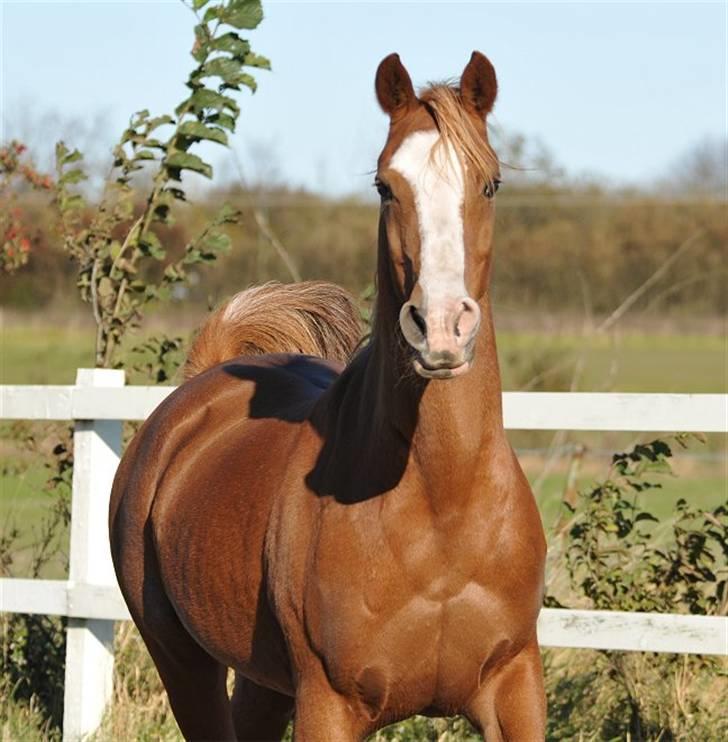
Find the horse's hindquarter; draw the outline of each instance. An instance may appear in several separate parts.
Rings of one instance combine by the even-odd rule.
[[[511,478],[499,473],[499,484],[477,480],[468,506],[458,512],[456,503],[444,519],[436,515],[406,476],[399,487],[375,500],[345,506],[331,501],[321,510],[306,591],[306,624],[317,654],[321,656],[331,681],[336,690],[364,704],[371,718],[389,719],[427,709],[441,712],[462,711],[467,700],[488,677],[489,670],[516,653],[532,638],[542,595],[544,546],[540,520],[530,491],[515,462]]]
[[[284,691],[292,691],[288,658],[283,637],[269,605],[265,579],[264,547],[271,510],[307,411],[324,386],[337,374],[316,360],[311,382],[302,369],[266,368],[265,359],[224,365],[184,384],[148,419],[125,456],[115,485],[112,509],[112,539],[121,586],[136,620],[149,621],[155,613],[153,586],[160,585],[164,593],[160,600],[168,599],[188,632],[215,658],[242,671],[256,681]]]

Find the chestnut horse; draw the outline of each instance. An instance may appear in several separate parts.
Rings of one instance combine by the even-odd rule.
[[[376,76],[376,94],[391,123],[378,163],[376,185],[381,196],[375,319],[370,342],[356,351],[359,332],[354,304],[343,290],[325,283],[271,284],[240,293],[210,319],[196,339],[187,364],[189,380],[165,400],[142,427],[123,457],[112,492],[110,523],[113,557],[123,595],[161,676],[181,731],[189,739],[279,739],[293,717],[296,741],[355,740],[410,714],[464,715],[490,740],[535,740],[544,738],[545,704],[536,623],[542,599],[545,541],[533,495],[503,431],[500,382],[489,292],[498,161],[489,144],[485,122],[497,94],[492,63],[476,51],[465,68],[459,87],[434,85],[417,95],[397,54],[383,59]],[[228,667],[236,671],[231,699],[226,684]]]

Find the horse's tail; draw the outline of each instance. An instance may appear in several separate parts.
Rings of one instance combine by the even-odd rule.
[[[228,302],[213,313],[197,334],[188,355],[184,369],[184,377],[188,379],[217,364],[240,355],[259,355],[269,353],[298,353],[346,362],[361,339],[359,315],[354,299],[347,291],[331,283],[315,281],[292,284],[270,283],[250,288],[235,295]]]

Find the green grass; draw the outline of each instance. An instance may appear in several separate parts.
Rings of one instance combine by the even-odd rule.
[[[74,327],[40,327],[33,325],[2,328],[1,343],[2,349],[0,365],[0,384],[74,384],[77,368],[93,366],[93,332],[89,329]]]
[[[726,501],[726,479],[713,466],[698,474],[685,477],[676,477],[664,476],[660,478],[654,477],[654,481],[660,481],[661,487],[644,493],[641,500],[645,508],[661,521],[668,519],[671,515],[678,500],[682,498],[699,508],[707,510],[714,509]],[[564,510],[561,504],[561,499],[566,486],[567,474],[550,474],[545,478],[536,494],[536,498],[547,535],[551,535],[553,527]],[[587,491],[599,481],[596,476],[582,476],[577,478],[577,491]],[[529,479],[533,485],[538,476],[537,472],[532,472]]]
[[[48,471],[42,464],[34,462],[23,466],[18,466],[7,460],[0,463],[0,538],[10,536],[16,530],[18,535],[14,538],[11,551],[12,561],[10,571],[13,577],[30,577],[31,564],[37,551],[37,546],[42,540],[44,526],[50,517],[54,501],[54,494],[46,490],[45,486],[49,475]],[[44,566],[39,576],[48,579],[61,578],[66,576],[62,560],[57,556]],[[63,527],[55,533],[52,543],[61,545],[62,551],[67,554],[69,533],[67,527]]]
[[[635,332],[623,335],[586,338],[572,334],[500,333],[497,339],[505,389],[522,389],[538,375],[539,379],[531,388],[545,390],[569,389],[576,373],[578,391],[595,391],[698,393],[719,393],[725,391],[728,379],[728,346],[724,337],[709,335],[665,335]]]
[[[569,388],[578,364],[583,363],[577,388],[586,391],[663,392],[722,392],[726,389],[728,354],[724,337],[706,335],[667,335],[632,332],[625,334],[585,338],[574,333],[546,334],[503,332],[497,336],[505,390],[522,388],[537,375],[542,377],[533,388],[556,390]],[[79,326],[53,327],[34,323],[3,328],[1,338],[0,384],[70,384],[74,382],[76,368],[93,365],[93,330]],[[132,345],[140,340],[130,339]]]

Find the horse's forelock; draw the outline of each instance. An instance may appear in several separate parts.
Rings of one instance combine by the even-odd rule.
[[[460,159],[462,164],[472,170],[479,179],[491,186],[499,173],[499,161],[497,156],[470,113],[464,107],[457,88],[445,83],[431,85],[419,93],[419,98],[428,108],[434,118],[440,134],[439,145],[446,147],[452,146]]]

